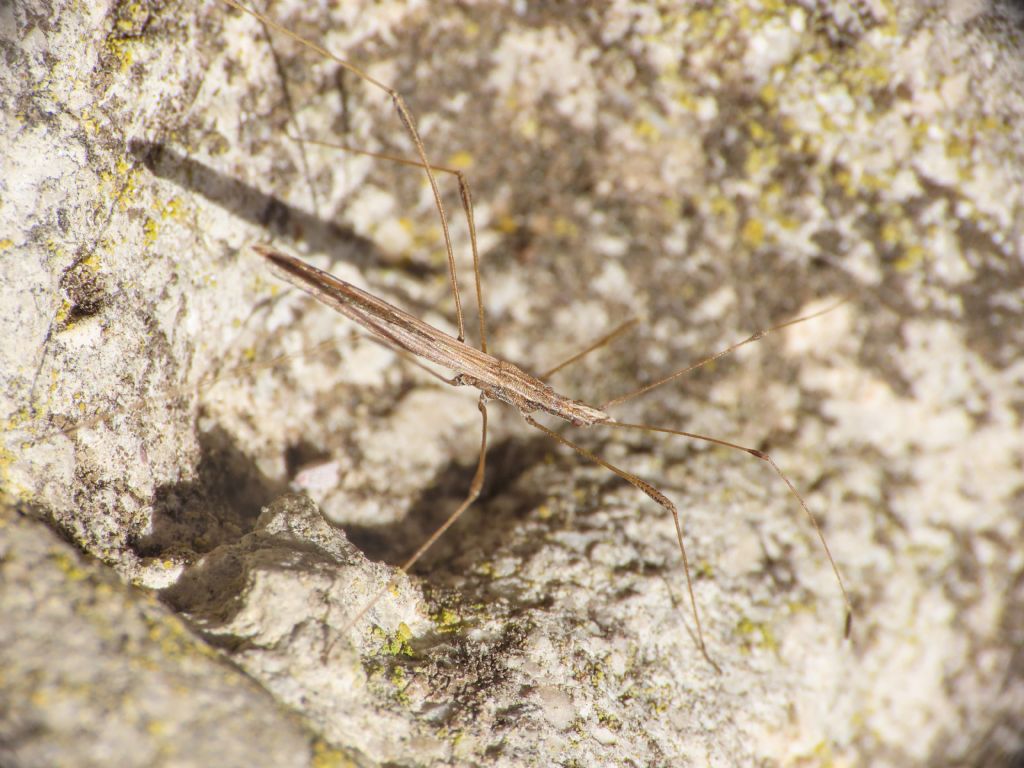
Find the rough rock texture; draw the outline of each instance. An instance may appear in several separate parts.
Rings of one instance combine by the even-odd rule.
[[[273,3],[273,18],[343,55],[407,96],[433,161],[467,169],[476,199],[492,350],[540,372],[631,315],[642,329],[551,379],[559,389],[598,405],[764,327],[849,297],[843,305],[612,411],[617,418],[692,430],[770,451],[818,514],[857,608],[852,638],[842,640],[842,597],[813,531],[779,478],[750,456],[685,440],[610,428],[565,434],[657,484],[681,508],[706,638],[721,674],[699,656],[671,523],[661,509],[605,471],[564,452],[494,405],[485,496],[407,579],[374,561],[400,562],[457,503],[470,483],[480,427],[472,393],[447,388],[273,279],[247,245],[269,239],[449,330],[454,322],[436,215],[421,171],[292,139],[296,134],[408,157],[414,153],[387,96],[223,4],[146,2],[124,4],[24,2],[0,9],[0,373],[3,618],[0,737],[4,765],[74,764],[133,749],[142,763],[199,764],[213,751],[231,764],[550,765],[992,765],[1012,761],[1024,745],[1024,354],[1024,35],[1011,6],[846,3],[519,5]],[[451,178],[442,178],[459,256],[470,338],[475,339],[466,239]],[[232,664],[306,722],[310,737]],[[112,574],[161,598],[152,603]]]
[[[159,764],[186,766],[269,764],[284,766],[307,766],[314,754],[314,738],[264,690],[222,660],[178,618],[144,592],[121,583],[107,567],[86,560],[68,544],[55,539],[43,525],[2,510],[0,520],[0,667],[3,671],[0,699],[0,764],[7,766],[149,766]]]

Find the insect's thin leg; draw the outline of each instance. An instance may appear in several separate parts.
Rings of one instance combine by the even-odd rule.
[[[699,647],[703,656],[716,671],[722,671],[710,656],[706,647],[698,610],[686,551],[683,539],[682,526],[677,508],[666,496],[648,482],[637,476],[610,463],[560,434],[544,426],[528,415],[522,415],[527,423],[592,462],[607,469],[626,481],[642,492],[671,514],[674,523],[679,549],[682,557],[687,587],[696,628]]]
[[[297,113],[282,60],[275,46],[269,29],[265,23],[261,22],[261,26],[280,82],[283,98],[292,123],[298,133],[301,133]],[[319,217],[319,197],[313,180],[307,151],[305,145],[300,145],[299,149],[300,163],[310,191],[313,213]]]
[[[448,262],[450,281],[455,305],[459,342],[465,341],[464,321],[456,271],[456,266],[447,217],[441,198],[438,186],[412,115],[403,98],[396,90],[376,79],[355,65],[334,54],[322,46],[292,31],[263,14],[248,7],[237,0],[221,0],[227,5],[251,16],[275,31],[290,38],[306,48],[332,61],[385,93],[390,97],[402,123],[413,142],[429,182],[441,222]]]
[[[638,322],[638,318],[631,318],[618,326],[614,329],[593,342],[584,349],[561,362],[557,365],[536,377],[542,380],[546,380],[557,372],[571,365],[590,353],[611,343],[629,330]]]
[[[478,498],[482,488],[485,474],[488,418],[485,395],[481,394],[478,405],[482,417],[480,450],[476,470],[466,497],[462,502],[449,516],[406,561],[399,566],[399,573],[407,573]],[[344,634],[361,620],[364,615],[373,608],[384,595],[397,584],[399,576],[396,574],[387,584],[376,593],[372,597],[363,607],[342,626],[339,634]],[[325,652],[325,657],[329,654],[332,643]]]
[[[461,384],[458,377],[447,377],[422,362],[415,356],[403,349],[382,339],[369,334],[362,333],[358,333],[357,336],[380,346],[393,352],[401,357],[407,362],[421,369],[425,372],[448,386],[460,386]]]
[[[762,339],[772,333],[787,327],[810,320],[828,313],[850,300],[848,297],[825,309],[780,323],[760,330],[743,340],[733,344],[695,363],[674,372],[654,382],[605,402],[600,406],[602,410],[642,395],[699,368],[715,361],[729,354],[746,345]]]
[[[482,352],[487,352],[487,336],[480,268],[480,259],[472,198],[467,177],[460,169],[434,165],[430,169],[436,173],[446,173],[456,176],[469,234],[473,263],[481,347]],[[422,168],[423,164],[418,160],[413,160],[399,156],[352,147],[346,144],[292,136],[291,138],[296,141],[394,162],[408,166]]]
[[[744,452],[767,463],[783,481],[796,499],[813,526],[833,571],[844,600],[846,612],[844,627],[844,637],[849,637],[852,626],[853,608],[841,574],[820,525],[802,496],[788,477],[768,453],[763,451],[705,435],[656,426],[615,421],[610,421],[602,423],[614,427],[664,433],[694,439]]]

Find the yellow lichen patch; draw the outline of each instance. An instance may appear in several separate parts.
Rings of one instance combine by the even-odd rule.
[[[916,244],[912,244],[905,247],[902,254],[896,261],[894,265],[895,269],[900,272],[907,272],[917,267],[925,258],[926,252],[923,246]]]
[[[98,273],[101,267],[101,260],[97,253],[94,251],[82,259],[78,263],[79,267],[92,273]]]
[[[836,765],[835,759],[830,742],[822,741],[817,743],[808,757],[813,760],[815,765],[820,766],[820,768],[831,768]]]
[[[800,226],[800,221],[794,217],[785,215],[779,215],[777,218],[778,225],[783,229],[791,232],[797,230]]]
[[[741,234],[741,240],[747,247],[755,249],[763,245],[765,238],[765,230],[763,222],[759,219],[755,218],[750,218],[744,225]]]
[[[63,325],[68,320],[72,306],[72,303],[67,298],[63,298],[59,307],[55,315],[55,322],[59,325]]]
[[[82,581],[88,578],[88,572],[72,557],[61,551],[52,551],[50,557],[59,570],[71,581]]]
[[[495,223],[495,227],[497,231],[503,234],[511,234],[516,232],[519,227],[517,220],[513,217],[504,213],[498,217]]]
[[[595,707],[594,711],[600,724],[612,731],[619,731],[622,727],[622,721],[614,714],[599,707]]]
[[[149,734],[155,736],[159,736],[167,732],[166,724],[158,720],[154,720],[147,723],[146,729]]]
[[[0,251],[4,251],[12,248],[14,244],[13,241],[7,238],[2,238],[4,239],[0,239]]]
[[[882,226],[879,233],[881,239],[884,244],[891,246],[899,244],[902,239],[901,227],[899,222],[892,220],[888,220]]]
[[[467,151],[460,151],[451,155],[447,161],[447,165],[460,170],[468,170],[472,168],[475,161],[473,155]]]
[[[431,615],[431,618],[440,633],[452,633],[457,631],[461,627],[462,621],[458,613],[450,608],[443,608],[439,611]]]
[[[989,115],[982,118],[968,122],[968,126],[970,134],[975,134],[980,132],[1009,133],[1011,129],[1009,122],[1005,118]]]
[[[139,21],[144,18],[145,6],[139,2],[134,2],[123,5],[119,10],[120,16],[117,22],[117,28],[121,31],[127,32],[133,30]]]
[[[579,229],[575,222],[565,217],[560,216],[555,219],[553,223],[553,231],[557,236],[569,239],[576,239],[579,235]]]
[[[213,657],[217,654],[212,648],[203,643],[197,643],[181,622],[172,617],[154,618],[149,625],[148,638],[159,646],[162,654],[171,658],[177,658],[192,654],[198,654],[208,657]]]
[[[834,177],[836,182],[846,197],[851,198],[855,197],[857,193],[857,189],[853,181],[852,173],[845,169],[841,169],[835,173]]]
[[[744,168],[747,176],[752,177],[767,169],[770,170],[778,165],[778,149],[774,146],[771,145],[762,147],[754,147],[749,150],[746,157]]]
[[[373,631],[374,636],[381,640],[381,653],[391,656],[399,656],[414,657],[414,652],[409,642],[413,635],[411,629],[402,621],[393,635],[389,634],[379,627],[375,627]]]
[[[748,647],[760,647],[771,652],[777,652],[779,647],[777,639],[770,627],[766,623],[757,622],[744,618],[737,624],[737,632]]]
[[[117,162],[113,172],[104,171],[99,174],[102,187],[107,188],[121,210],[126,210],[133,200],[138,188],[138,180],[140,176],[140,171],[132,166],[126,159],[120,158]]]
[[[728,216],[734,213],[735,209],[731,200],[726,196],[719,194],[715,194],[710,199],[710,209],[713,214],[724,216]]]
[[[887,190],[891,186],[891,182],[887,179],[877,174],[866,172],[860,176],[859,182],[862,189],[875,192]]]
[[[119,63],[121,73],[126,72],[134,62],[134,55],[132,51],[132,41],[127,39],[118,37],[108,39],[106,45],[107,50]]]
[[[356,768],[357,764],[349,756],[325,743],[318,741],[313,745],[313,754],[311,764],[312,768]]]
[[[176,197],[170,199],[162,208],[160,214],[162,219],[171,219],[178,220],[182,219],[183,207],[182,201]]]
[[[535,139],[539,131],[539,125],[536,119],[530,117],[518,121],[517,128],[519,133],[524,139],[531,140]]]
[[[397,666],[391,670],[390,680],[397,690],[396,695],[396,699],[403,704],[410,704],[410,698],[406,692],[409,682],[404,668]]]
[[[145,245],[149,246],[154,244],[157,238],[159,230],[159,226],[156,221],[150,218],[147,218],[143,226],[144,240]]]
[[[812,603],[805,601],[794,600],[787,603],[787,607],[791,614],[812,613],[814,610],[814,606]]]
[[[968,159],[970,155],[970,144],[958,135],[952,135],[947,139],[946,146],[946,153],[948,157],[959,160]]]
[[[651,143],[655,143],[661,139],[661,131],[650,121],[641,119],[634,122],[633,127],[634,134],[640,138]]]
[[[690,31],[693,33],[698,34],[706,32],[709,26],[711,19],[711,15],[710,11],[703,9],[699,9],[690,14],[688,18]]]
[[[747,131],[750,138],[756,142],[763,142],[770,136],[762,124],[755,120],[750,120],[747,124]]]
[[[20,487],[16,488],[11,488],[10,475],[10,469],[15,460],[15,454],[6,448],[0,447],[0,498],[4,498],[5,489],[11,491],[12,495],[18,498],[24,497],[26,493],[25,489]],[[7,421],[4,426],[14,426],[21,422],[27,421],[30,414],[19,412],[15,417]],[[0,517],[0,522],[4,519]]]

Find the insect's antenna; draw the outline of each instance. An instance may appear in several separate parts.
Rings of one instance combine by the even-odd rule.
[[[664,433],[702,441],[744,452],[766,462],[784,482],[801,507],[812,524],[830,564],[840,589],[845,605],[846,613],[844,625],[844,637],[848,638],[851,634],[853,611],[852,604],[843,579],[820,525],[802,496],[788,477],[768,453],[763,451],[705,435],[651,425],[611,421],[601,423],[614,427]]]
[[[480,269],[480,259],[472,198],[467,177],[460,169],[436,165],[429,167],[434,173],[447,173],[456,176],[469,234],[473,261],[481,346],[481,351],[487,352],[487,337]],[[354,147],[341,143],[291,136],[293,141],[329,148],[389,161],[408,166],[420,168],[424,167],[420,161],[386,153],[376,152]]]
[[[594,463],[612,472],[642,492],[671,514],[674,522],[678,545],[683,561],[686,582],[700,650],[705,659],[717,672],[721,673],[721,669],[710,656],[706,647],[693,587],[692,579],[682,533],[682,528],[677,508],[663,493],[643,479],[610,463],[560,434],[544,426],[527,414],[523,414],[523,418],[530,425]]]
[[[825,309],[780,323],[758,331],[745,339],[729,346],[695,363],[674,372],[658,380],[638,389],[607,401],[600,406],[602,410],[642,395],[648,392],[725,356],[748,344],[755,342],[781,329],[819,317],[836,309],[851,300],[847,297]]]
[[[626,321],[590,344],[584,349],[561,362],[552,368],[538,375],[538,379],[545,380],[561,370],[571,365],[590,353],[611,343],[638,323],[638,318],[631,318]]]
[[[376,79],[355,65],[331,52],[322,46],[292,31],[263,14],[235,0],[222,0],[227,5],[251,16],[266,26],[330,60],[387,94],[391,99],[394,106],[414,145],[430,184],[441,222],[448,262],[449,274],[456,311],[459,342],[465,342],[465,332],[462,308],[457,279],[455,261],[447,217],[441,198],[438,186],[412,115],[403,98],[396,90]]]
[[[265,23],[261,23],[265,38],[280,82],[282,94],[290,117],[290,121],[299,132],[300,130],[297,113],[283,62],[275,46],[270,32]],[[309,187],[314,215],[320,216],[319,196],[311,173],[308,155],[304,145],[299,146],[299,155],[303,173]]]

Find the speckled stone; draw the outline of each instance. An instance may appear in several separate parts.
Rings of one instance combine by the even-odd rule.
[[[465,169],[476,199],[491,350],[536,372],[547,369],[630,316],[643,320],[636,333],[551,378],[566,393],[598,405],[775,323],[849,299],[830,314],[785,330],[611,412],[618,418],[698,432],[771,452],[819,518],[856,607],[852,638],[842,639],[842,596],[813,530],[778,476],[749,456],[691,441],[609,428],[565,434],[657,484],[681,509],[703,627],[718,673],[699,654],[671,519],[633,488],[562,450],[495,404],[484,497],[413,572],[351,624],[400,563],[466,494],[480,441],[474,393],[446,387],[277,282],[247,246],[270,240],[452,332],[455,322],[436,213],[422,171],[289,138],[297,134],[410,158],[415,152],[387,96],[356,78],[219,3],[22,3],[0,10],[0,398],[4,558],[27,546],[39,568],[4,564],[3,600],[20,607],[18,630],[36,655],[3,645],[0,729],[24,735],[24,723],[62,724],[66,706],[32,670],[80,667],[70,647],[103,647],[82,699],[100,702],[41,759],[40,740],[2,740],[5,765],[67,764],[110,748],[156,758],[166,738],[141,717],[123,730],[102,727],[104,707],[127,707],[156,683],[123,678],[143,654],[150,675],[181,667],[180,646],[216,681],[245,674],[244,715],[223,729],[193,671],[174,690],[174,764],[201,764],[220,738],[249,750],[245,765],[294,763],[419,765],[994,765],[1024,745],[1022,490],[1024,373],[1024,61],[1019,10],[983,2],[925,3],[503,4],[343,3],[333,10],[289,0],[272,4],[273,17],[400,90],[415,114],[431,161]],[[175,626],[181,641],[117,648],[75,618],[84,600],[95,620]],[[443,175],[471,341],[477,338],[467,237],[453,180]],[[90,560],[86,592],[44,552]]]

